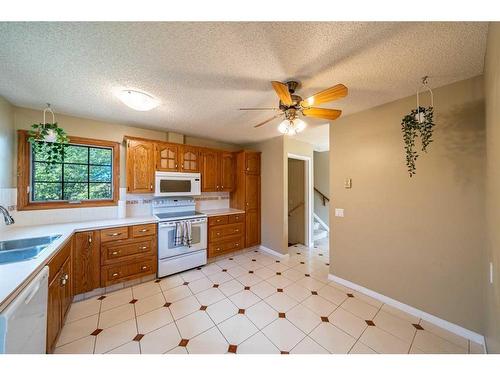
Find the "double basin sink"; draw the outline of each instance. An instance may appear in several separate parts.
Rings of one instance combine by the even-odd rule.
[[[21,239],[4,241],[0,241],[0,264],[10,263],[28,260],[38,257],[51,243],[61,237],[61,235],[54,235],[48,236]]]

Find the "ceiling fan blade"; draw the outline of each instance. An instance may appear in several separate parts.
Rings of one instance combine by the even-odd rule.
[[[307,98],[300,103],[302,107],[309,107],[320,104],[336,100],[347,96],[348,92],[347,87],[342,84],[338,84],[334,86],[320,92],[312,96]]]
[[[289,106],[293,104],[292,99],[287,85],[278,81],[271,81],[272,85],[274,89],[281,101],[284,105]]]
[[[304,109],[302,112],[305,116],[309,117],[333,120],[337,119],[341,114],[343,112],[340,110],[333,109],[317,108],[307,108],[309,109]]]
[[[279,110],[279,108],[264,107],[260,108],[254,107],[251,107],[247,108],[241,108],[238,110]]]
[[[254,126],[254,128],[257,128],[266,124],[277,118],[282,116],[282,114],[278,114]]]

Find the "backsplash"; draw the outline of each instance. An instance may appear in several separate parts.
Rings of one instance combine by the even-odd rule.
[[[119,206],[100,207],[90,208],[75,208],[44,210],[16,211],[17,193],[17,189],[13,188],[0,188],[0,204],[8,209],[15,221],[15,226],[25,226],[41,224],[48,224],[83,221],[98,220],[115,219],[120,217],[120,210]],[[120,200],[126,203],[125,208],[127,217],[134,217],[151,215],[153,195],[139,195],[127,194],[125,188],[120,188]],[[228,208],[230,195],[226,192],[221,193],[213,192],[211,193],[202,193],[202,195],[195,198],[197,210]],[[4,221],[0,218],[0,229],[5,227]]]

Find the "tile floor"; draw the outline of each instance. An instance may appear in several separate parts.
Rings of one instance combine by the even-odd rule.
[[[371,354],[379,353],[483,353],[481,346],[360,293],[328,280],[329,262],[328,245],[325,240],[312,249],[298,245],[289,248],[289,259],[279,259],[255,249],[222,258],[203,267],[159,280],[155,280],[82,301],[73,303],[60,336],[55,353],[166,354],[210,353],[298,354],[331,353]]]

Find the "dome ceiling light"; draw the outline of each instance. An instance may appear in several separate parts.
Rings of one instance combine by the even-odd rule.
[[[155,108],[160,104],[159,100],[148,94],[140,91],[127,89],[121,91],[117,93],[117,97],[126,105],[131,108],[138,111],[149,111]]]

